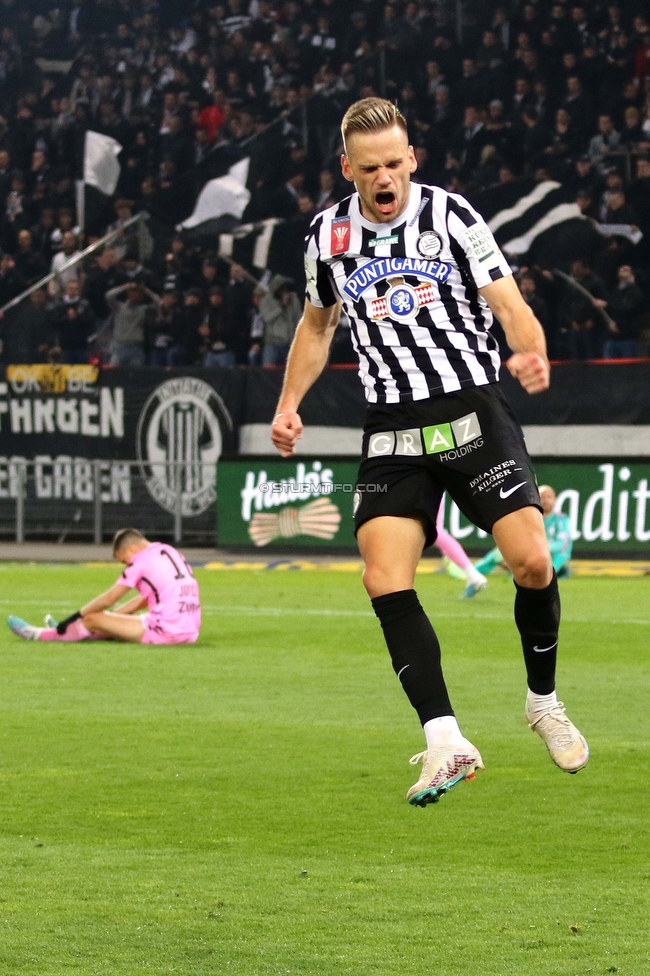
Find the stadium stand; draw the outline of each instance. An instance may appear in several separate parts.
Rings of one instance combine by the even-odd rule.
[[[384,2],[374,0],[227,0],[175,4],[168,0],[64,0],[54,7],[42,0],[0,0],[0,307],[94,240],[141,211],[148,212],[149,248],[134,233],[68,271],[6,314],[1,323],[4,362],[84,361],[90,354],[107,362],[164,365],[280,363],[302,294],[301,241],[314,213],[347,194],[338,166],[340,117],[352,101],[375,93],[395,100],[408,120],[422,181],[440,184],[470,197],[490,220],[516,209],[516,220],[500,243],[525,242],[506,249],[525,296],[547,330],[551,356],[560,359],[637,357],[647,352],[646,312],[650,290],[650,26],[644,3],[566,2]],[[121,148],[118,183],[99,209],[80,205],[88,130],[115,139]],[[239,211],[213,212],[217,223],[192,222],[202,190],[246,160]],[[561,225],[547,218],[551,197],[554,207],[572,207]],[[352,354],[343,329],[333,356],[343,362]],[[241,225],[257,246],[265,238],[264,260],[253,258]]]

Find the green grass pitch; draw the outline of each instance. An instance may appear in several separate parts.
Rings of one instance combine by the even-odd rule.
[[[0,795],[0,975],[11,976],[182,974],[189,976],[577,976],[592,974],[650,975],[650,847],[648,805],[650,666],[650,579],[571,579],[561,584],[564,614],[558,689],[593,750],[589,766],[575,777],[558,771],[523,719],[524,671],[512,616],[512,583],[499,576],[472,603],[457,601],[463,585],[440,575],[418,577],[418,592],[439,630],[451,693],[464,732],[481,750],[488,769],[426,810],[408,807],[404,794],[418,774],[406,761],[422,748],[422,734],[394,675],[359,578],[347,572],[198,571],[205,614],[201,641],[189,647],[23,643],[5,629],[1,634]],[[46,609],[62,616],[114,581],[117,569],[2,565],[2,608],[39,624]]]

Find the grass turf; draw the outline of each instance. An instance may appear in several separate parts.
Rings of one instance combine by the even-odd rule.
[[[463,585],[440,576],[420,577],[417,588],[439,631],[453,700],[464,731],[480,748],[488,769],[427,810],[409,808],[403,796],[417,774],[405,761],[422,747],[416,720],[399,688],[358,578],[351,573],[198,572],[205,612],[201,642],[191,647],[22,643],[7,630],[1,640],[0,973],[15,976],[186,974],[393,976],[567,976],[616,972],[637,976],[650,973],[648,938],[650,863],[644,768],[648,760],[650,580],[574,579],[562,583],[564,618],[558,689],[593,748],[591,764],[575,778],[561,773],[523,722],[523,668],[511,614],[513,585],[499,576],[473,602],[456,602]],[[38,623],[47,609],[61,616],[114,581],[111,569],[3,565],[3,608]]]

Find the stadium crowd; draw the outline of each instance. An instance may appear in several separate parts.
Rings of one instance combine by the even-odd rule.
[[[56,7],[43,0],[0,0],[0,307],[75,254],[93,237],[79,227],[74,183],[82,171],[85,132],[89,129],[114,137],[122,146],[120,178],[109,215],[95,236],[146,209],[155,246],[145,258],[134,235],[68,271],[5,315],[1,325],[4,361],[86,361],[93,352],[113,364],[193,365],[282,364],[300,313],[303,284],[299,275],[266,273],[258,286],[247,269],[220,258],[213,239],[194,239],[175,230],[179,198],[194,194],[203,162],[222,145],[250,156],[248,223],[276,217],[291,225],[299,242],[314,213],[349,193],[338,167],[340,117],[352,101],[375,93],[394,99],[407,119],[419,166],[417,178],[472,196],[526,177],[560,181],[586,217],[602,226],[597,245],[572,256],[565,269],[594,299],[553,276],[548,267],[520,260],[514,266],[522,292],[546,329],[554,358],[636,357],[646,352],[644,332],[650,289],[650,25],[644,3],[555,0],[465,3],[459,40],[455,3],[430,0],[227,0],[172,4],[170,0],[61,0]],[[352,353],[343,337],[338,357]]]

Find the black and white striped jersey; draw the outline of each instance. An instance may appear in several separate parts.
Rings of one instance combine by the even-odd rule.
[[[497,382],[500,364],[497,342],[491,334],[492,312],[477,289],[512,273],[485,222],[464,198],[438,187],[411,183],[408,208],[393,223],[373,224],[361,215],[357,192],[315,217],[304,245],[308,301],[319,307],[329,307],[341,299],[350,319],[353,342],[359,358],[359,372],[369,402],[398,403]]]

